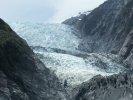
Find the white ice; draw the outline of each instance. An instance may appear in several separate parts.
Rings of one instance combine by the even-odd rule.
[[[27,41],[30,46],[39,46],[46,47],[57,48],[65,50],[74,50],[78,48],[78,45],[80,41],[80,39],[78,39],[78,37],[73,34],[70,27],[66,25],[62,24],[51,24],[35,23],[10,23],[11,27],[23,38]]]
[[[35,53],[38,53],[42,55],[44,57],[40,57],[41,61],[50,69],[55,72],[55,73],[59,78],[62,83],[66,80],[68,81],[69,86],[75,86],[82,83],[83,82],[87,81],[96,75],[101,75],[106,76],[118,73],[122,71],[123,71],[123,67],[119,64],[117,63],[116,59],[118,59],[118,57],[114,55],[108,54],[98,54],[94,53],[90,54],[85,53],[87,54],[80,56],[80,57],[68,54],[64,54],[53,52],[44,52],[43,50],[41,51],[38,49],[36,49]],[[74,35],[69,26],[61,24],[52,24],[34,23],[10,23],[11,27],[23,38],[27,41],[30,46],[39,46],[48,48],[48,47],[52,48],[56,48],[66,50],[75,52],[78,47],[80,40],[77,36]],[[102,68],[102,66],[104,67],[106,68]]]
[[[87,56],[86,58],[82,57],[78,57],[71,55],[67,54],[53,53],[49,53],[39,52],[35,51],[35,52],[40,54],[44,56],[40,58],[42,62],[56,74],[59,78],[62,83],[65,81],[63,80],[67,80],[69,86],[75,86],[81,84],[83,82],[87,81],[93,77],[94,76],[99,75],[106,76],[119,73],[120,72],[123,70],[123,67],[112,60],[115,60],[113,59],[118,58],[114,55],[109,54],[114,58],[111,59],[107,57],[102,54],[87,54]],[[108,70],[101,69],[100,66],[95,65],[98,61],[99,60],[98,57],[101,58],[102,61],[107,64]]]

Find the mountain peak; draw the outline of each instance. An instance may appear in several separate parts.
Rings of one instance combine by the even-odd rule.
[[[81,14],[81,16],[73,17],[63,22],[65,24],[67,24],[73,26],[80,31],[80,32],[83,36],[84,39],[83,40],[79,47],[80,50],[90,52],[114,52],[114,50],[117,54],[121,48],[123,44],[125,39],[131,30],[132,30],[133,26],[132,22],[133,18],[133,9],[132,11],[133,5],[133,1],[131,0],[108,0],[97,8],[93,10],[90,14],[86,15],[85,14]]]

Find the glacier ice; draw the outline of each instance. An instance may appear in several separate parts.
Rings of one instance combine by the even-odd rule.
[[[34,51],[40,55],[42,55],[42,57],[40,57],[41,61],[45,63],[44,64],[54,72],[55,72],[57,76],[58,76],[62,83],[65,81],[63,80],[67,80],[69,85],[71,86],[75,86],[81,84],[83,82],[87,81],[92,78],[92,77],[100,74],[100,75],[104,76],[113,75],[111,74],[116,74],[123,71],[123,66],[115,62],[114,62],[110,60],[114,60],[116,57],[115,55],[111,55],[111,54],[109,55],[113,57],[110,59],[105,56],[102,55],[104,54],[87,54],[86,53],[87,57],[79,57],[67,54],[54,53],[42,52]],[[100,68],[100,64],[98,67],[96,63],[98,62],[99,64],[98,59],[99,61],[98,57],[103,57],[99,60],[103,60],[101,61],[107,64],[106,65],[107,69],[104,69]]]
[[[80,41],[80,39],[72,33],[71,28],[69,26],[62,24],[51,24],[35,23],[22,23],[16,22],[18,23],[10,23],[11,27],[23,38],[27,41],[30,46],[40,46],[45,47],[58,48],[66,50],[74,50],[78,48],[78,45]]]
[[[119,58],[117,56],[112,54],[97,53],[87,53],[79,51],[77,49],[81,39],[75,35],[69,26],[61,24],[52,24],[34,23],[10,23],[11,27],[23,38],[28,42],[28,44],[34,48],[34,51],[45,65],[55,73],[59,78],[62,83],[66,80],[67,80],[69,86],[75,86],[80,84],[83,82],[87,81],[93,77],[93,76],[98,75],[108,76],[109,75],[116,74],[123,71],[124,70],[123,66],[118,63],[120,62],[115,60]]]

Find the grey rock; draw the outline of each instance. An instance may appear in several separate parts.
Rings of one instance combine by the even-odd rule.
[[[118,75],[114,75],[106,77],[103,77],[99,75],[100,76],[95,76],[94,78],[89,81],[84,83],[73,90],[73,100],[132,100],[133,98],[133,76],[132,72],[127,72],[129,73],[122,73]]]
[[[126,67],[129,68],[129,71],[121,73],[117,75],[107,76],[109,77],[104,77],[100,75],[95,77],[88,81],[83,83],[72,90],[72,99],[75,100],[133,100],[133,70],[132,72],[133,66],[133,30],[132,32],[133,26],[133,1],[131,0],[108,0],[105,2],[97,8],[93,10],[90,14],[86,15],[87,14],[82,14],[79,16],[70,18],[62,23],[70,25],[73,27],[79,30],[81,32],[79,32],[82,36],[82,41],[78,49],[87,52],[110,52],[115,54],[119,54],[122,59],[121,63],[123,62]],[[103,66],[102,67],[104,68],[104,64],[102,64]]]
[[[118,53],[122,46],[125,40],[125,39],[133,27],[133,9],[132,11],[133,5],[133,1],[131,0],[108,0],[105,2],[97,8],[95,9],[89,14],[88,15],[84,14],[84,13],[79,16],[75,17],[73,17],[63,22],[65,24],[71,25],[72,26],[79,30],[82,35],[82,41],[80,45],[79,44],[79,49],[83,51],[90,52],[113,52]],[[79,20],[80,19],[82,20]]]
[[[133,31],[131,31],[129,35],[127,37],[124,44],[119,53],[119,55],[123,58],[124,62],[125,65],[130,68],[133,68]]]

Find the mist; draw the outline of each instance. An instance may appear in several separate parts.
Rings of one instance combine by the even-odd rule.
[[[0,17],[7,21],[16,21],[27,22],[25,21],[34,22],[48,22],[52,23],[52,22],[56,23],[61,22],[66,19],[72,16],[76,15],[80,12],[85,12],[83,11],[91,10],[95,8],[99,5],[105,1],[106,0],[9,0],[3,0],[5,1],[1,1],[0,6]]]

